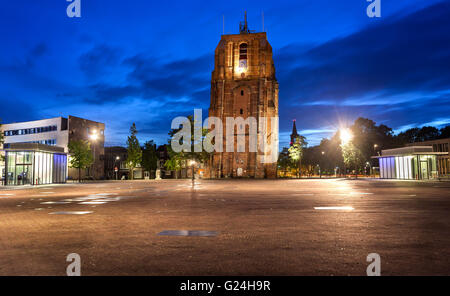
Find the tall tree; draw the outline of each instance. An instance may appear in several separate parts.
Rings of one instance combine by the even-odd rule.
[[[352,142],[356,148],[360,151],[364,161],[370,161],[372,156],[376,155],[376,151],[375,146],[378,150],[381,149],[387,149],[395,147],[393,133],[392,129],[384,125],[378,125],[373,121],[369,119],[360,117],[362,118],[358,118],[350,128],[353,135]]]
[[[423,126],[419,131],[418,135],[419,141],[428,141],[438,139],[440,134],[438,129],[436,127],[428,126]]]
[[[399,147],[409,143],[413,143],[426,141],[438,139],[438,138],[442,137],[442,129],[440,132],[437,128],[429,126],[425,126],[420,128],[412,128],[400,133],[396,136],[396,140]]]
[[[304,136],[298,135],[294,140],[294,141],[291,146],[288,150],[289,154],[289,158],[290,158],[293,165],[293,167],[297,169],[297,176],[300,177],[301,175],[301,164],[304,152],[304,148],[305,149],[307,145],[306,139]]]
[[[133,180],[134,178],[134,171],[137,166],[141,164],[142,160],[142,151],[138,140],[136,134],[137,136],[138,131],[137,131],[135,123],[134,122],[130,128],[130,136],[128,136],[127,143],[127,151],[128,155],[127,160],[127,164],[129,168],[130,172],[130,179]]]
[[[289,152],[288,148],[284,147],[280,153],[278,159],[278,167],[281,172],[283,172],[283,176],[286,176],[287,171],[291,168],[292,163],[290,158],[289,156]]]
[[[168,170],[175,171],[175,178],[178,178],[177,170],[178,171],[184,166],[186,166],[187,160],[186,162],[187,157],[186,157],[184,152],[175,153],[172,148],[169,144],[168,146],[168,151],[169,159],[165,161],[165,166]]]
[[[149,141],[145,142],[143,151],[142,152],[142,164],[143,168],[147,171],[153,171],[157,169],[157,165],[158,157],[156,149],[156,145],[152,139],[151,141]]]
[[[70,155],[69,162],[69,167],[78,169],[78,181],[81,182],[81,169],[85,169],[91,166],[93,162],[93,154],[92,154],[89,141],[79,140],[70,141],[68,146]]]
[[[361,167],[363,166],[364,162],[364,157],[360,150],[356,147],[352,141],[349,141],[351,142],[341,144],[343,159],[346,166],[346,169],[351,169],[355,171],[355,172],[356,177]]]
[[[185,151],[177,152],[173,151],[171,147],[171,140],[173,136],[181,130],[181,128],[175,129],[170,130],[169,135],[170,136],[168,148],[169,160],[166,161],[165,165],[169,170],[173,170],[177,171],[184,167],[187,167],[188,162],[192,160],[201,163],[205,163],[211,161],[211,157],[213,154],[213,152],[208,152],[202,148],[202,152],[195,152],[194,149],[195,144],[198,144],[194,136],[194,130],[196,122],[194,121],[194,117],[191,115],[187,117],[191,126],[190,141],[191,150],[186,152]],[[202,128],[202,136],[201,141],[203,141],[209,130]],[[210,164],[210,175],[211,173],[211,166]]]
[[[440,136],[439,136],[441,139],[450,138],[450,125],[447,126],[440,129]]]

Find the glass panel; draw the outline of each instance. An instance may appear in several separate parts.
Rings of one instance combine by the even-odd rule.
[[[7,152],[7,184],[10,185],[15,185],[15,173],[16,157],[16,153],[14,152]]]
[[[16,160],[16,164],[23,164],[24,158],[24,152],[17,152],[16,155],[17,155]]]

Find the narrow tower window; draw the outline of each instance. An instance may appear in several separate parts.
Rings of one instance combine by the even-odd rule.
[[[242,68],[247,68],[247,53],[248,45],[245,43],[241,43],[239,47],[239,67]]]
[[[228,66],[230,66],[231,68],[233,61],[233,43],[229,43],[228,46]]]

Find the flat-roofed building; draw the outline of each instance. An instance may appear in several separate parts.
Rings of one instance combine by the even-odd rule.
[[[446,154],[439,155],[437,158],[438,158],[438,168],[439,174],[441,178],[450,178],[450,158],[448,153],[449,151],[450,143],[450,138],[446,138],[444,139],[440,139],[422,142],[409,144],[407,145],[410,146],[418,145],[431,146],[434,153],[435,152],[447,152]]]
[[[62,147],[48,145],[35,143],[10,143],[5,150],[5,185],[38,185],[58,183],[65,183],[67,179],[67,155]]]
[[[60,117],[32,121],[2,124],[0,128],[4,136],[4,149],[10,148],[12,144],[36,144],[45,145],[51,147],[59,147],[63,149],[63,153],[69,154],[68,144],[73,140],[86,140],[90,142],[94,158],[94,162],[90,168],[81,171],[81,178],[90,177],[101,180],[104,176],[104,136],[105,124],[73,116],[68,116],[68,118]],[[69,179],[78,179],[78,169],[68,168],[66,176]],[[5,167],[3,167],[3,175],[3,179],[5,175]],[[5,151],[2,151],[3,155],[5,155]]]
[[[380,156],[375,156],[372,158],[378,158],[380,167],[380,178],[385,179],[403,179],[416,180],[437,179],[441,177],[438,168],[438,157],[446,155],[448,156],[448,152],[434,152],[432,146],[408,146],[400,148],[386,150],[382,150]]]

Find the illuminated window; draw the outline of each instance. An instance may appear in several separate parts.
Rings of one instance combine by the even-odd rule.
[[[248,58],[247,54],[248,46],[246,43],[242,43],[239,48],[239,67],[242,68],[247,68],[247,62]]]

